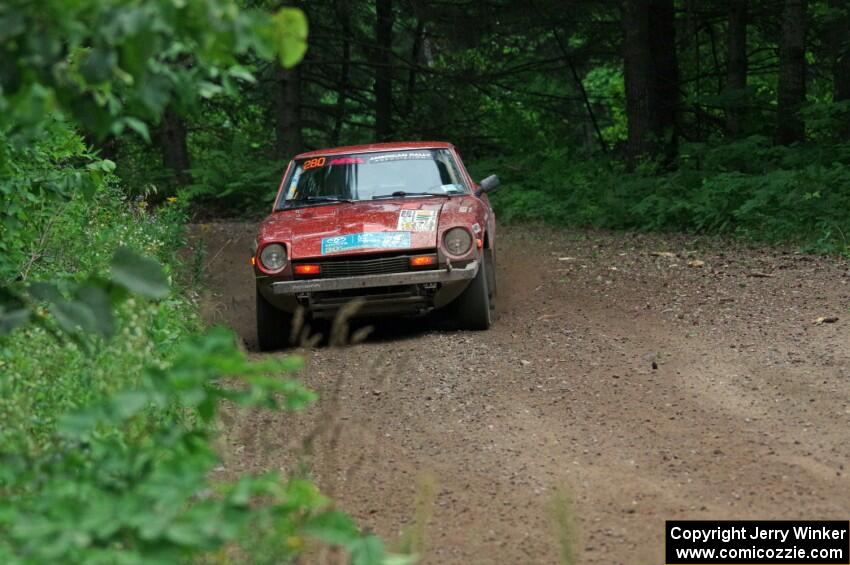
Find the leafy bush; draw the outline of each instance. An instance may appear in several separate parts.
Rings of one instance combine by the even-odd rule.
[[[77,196],[53,210],[52,228],[44,239],[27,278],[37,281],[29,286],[39,300],[33,314],[41,323],[6,336],[0,342],[0,365],[3,375],[0,384],[0,448],[12,446],[34,452],[50,451],[55,419],[66,411],[138,382],[146,360],[163,360],[169,349],[181,338],[200,327],[193,303],[180,293],[174,293],[161,302],[152,304],[133,298],[121,302],[113,321],[106,304],[102,308],[86,309],[91,300],[77,305],[73,299],[84,288],[94,292],[106,287],[102,282],[110,277],[110,261],[119,249],[134,248],[163,262],[167,273],[172,273],[178,268],[173,258],[181,242],[183,212],[177,207],[166,207],[154,216],[137,203],[125,201],[114,187],[104,184],[92,199]],[[117,332],[121,339],[104,339],[82,333],[76,328],[87,327],[107,338]],[[136,268],[139,260],[133,254],[128,260]],[[56,336],[65,330],[69,332],[71,340]]]
[[[302,11],[284,8],[273,14],[241,8],[232,0],[148,0],[130,3],[113,0],[80,0],[73,2],[30,2],[26,0],[11,0],[0,5],[2,28],[0,58],[4,87],[0,94],[0,128],[23,140],[41,129],[43,122],[58,110],[99,137],[133,130],[148,139],[147,121],[156,121],[173,98],[189,105],[226,89],[236,80],[252,77],[240,64],[238,56],[250,51],[265,59],[277,58],[286,68],[297,64],[306,50],[307,21]]]
[[[181,244],[185,212],[178,203],[168,203],[152,213],[142,201],[123,199],[106,174],[90,199],[76,194],[53,211],[52,224],[28,273],[28,307],[36,323],[0,337],[0,561],[6,563],[74,562],[135,563],[175,561],[213,555],[218,559],[288,561],[309,548],[309,537],[345,547],[356,563],[378,563],[384,556],[380,539],[362,535],[351,519],[334,508],[305,477],[245,476],[230,484],[214,480],[214,469],[221,464],[212,447],[217,412],[222,402],[272,409],[303,409],[316,396],[298,382],[279,375],[301,367],[298,358],[271,358],[259,363],[248,362],[229,331],[216,330],[204,336],[190,337],[199,329],[195,304],[183,293],[169,291],[168,278],[179,285],[177,251]],[[162,261],[165,267],[128,250],[128,245]]]
[[[266,552],[272,542],[275,562],[288,561],[304,550],[304,537],[311,537],[347,547],[356,563],[377,563],[384,551],[379,539],[361,535],[349,517],[334,510],[309,481],[295,478],[284,481],[273,475],[246,476],[231,484],[217,484],[209,479],[219,461],[211,447],[212,425],[222,400],[244,405],[291,409],[302,408],[315,397],[298,382],[268,375],[298,368],[297,358],[270,358],[260,363],[248,362],[236,348],[232,333],[221,330],[183,341],[165,366],[147,366],[136,386],[104,397],[64,416],[58,423],[50,452],[39,453],[15,452],[3,454],[0,470],[0,558],[5,563],[27,562],[122,563],[171,562],[220,550],[232,544],[240,544],[242,556],[253,555],[258,539]],[[239,378],[240,384],[222,385],[223,377]]]
[[[217,483],[213,474],[219,461],[212,448],[216,414],[223,401],[270,409],[300,409],[315,397],[299,383],[275,373],[297,369],[299,361],[293,358],[252,363],[237,349],[233,335],[223,329],[192,338],[198,327],[195,304],[180,290],[176,257],[186,216],[176,199],[151,213],[144,201],[125,197],[113,175],[115,162],[97,158],[75,129],[81,126],[97,138],[131,129],[147,138],[146,120],[155,120],[173,99],[190,100],[228,88],[228,80],[252,78],[235,57],[249,50],[264,58],[277,57],[284,66],[294,66],[305,50],[306,21],[301,11],[285,8],[272,15],[239,9],[232,0],[148,0],[131,4],[85,0],[79,2],[38,4],[18,1],[0,6],[0,72],[4,79],[0,99],[0,563],[155,563],[186,561],[291,560],[306,550],[305,537],[344,547],[356,563],[378,563],[384,558],[381,540],[361,534],[350,518],[334,509],[307,479],[245,476],[233,483]]]
[[[567,151],[550,150],[541,157],[504,157],[474,164],[473,170],[479,173],[499,171],[507,187],[494,196],[494,203],[502,221],[546,222],[553,225],[734,235],[773,243],[792,242],[813,250],[832,252],[847,250],[850,219],[846,213],[850,202],[850,146],[845,144],[775,147],[766,138],[755,136],[736,142],[685,145],[677,169],[666,172],[648,163],[634,172],[627,172],[621,163],[603,159],[588,159]]]
[[[264,160],[257,156],[235,149],[228,151],[212,149],[205,153],[192,169],[193,183],[178,191],[180,199],[194,206],[200,206],[209,211],[217,212],[221,217],[265,214],[270,210],[286,166],[284,160]]]
[[[0,129],[0,281],[7,283],[22,275],[26,278],[30,258],[39,255],[43,236],[49,232],[57,212],[65,206],[64,202],[76,194],[90,197],[104,181],[104,176],[114,169],[115,164],[109,161],[95,159],[81,139],[68,124],[57,118],[45,123],[41,132],[33,136],[25,146],[15,142]]]

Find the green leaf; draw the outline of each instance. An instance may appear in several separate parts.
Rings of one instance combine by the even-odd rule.
[[[26,22],[21,14],[13,10],[11,10],[7,13],[0,15],[0,43],[4,43],[13,37],[22,33],[26,30]]]
[[[112,335],[114,331],[114,326],[111,302],[109,296],[105,290],[99,286],[90,283],[83,286],[77,291],[76,296],[79,302],[87,306],[93,315],[94,323],[93,329],[103,336],[108,337]]]
[[[138,104],[140,104],[143,115],[160,116],[171,97],[172,87],[167,78],[158,74],[149,74],[145,76],[144,84],[140,84],[135,94]],[[189,89],[193,92],[197,84],[190,82],[181,86],[184,88]],[[178,93],[180,85],[178,85]]]
[[[5,312],[7,311],[0,311],[0,336],[10,332],[15,328],[25,323],[29,320],[31,313],[28,309],[18,309]]]
[[[116,163],[109,159],[100,159],[102,160],[97,160],[90,163],[86,166],[87,169],[95,171],[100,171],[108,173],[114,172],[116,168]]]
[[[37,301],[56,302],[61,300],[62,298],[61,294],[55,285],[41,281],[36,281],[31,284],[29,288],[29,293],[31,297]]]
[[[375,536],[368,536],[360,539],[348,546],[352,559],[353,565],[382,565],[384,556],[384,546],[382,540]]]
[[[86,199],[90,199],[94,194],[97,188],[93,174],[89,173],[91,174],[81,176],[78,182],[79,189],[80,191]]]
[[[229,68],[228,72],[231,77],[242,80],[249,83],[254,84],[257,82],[256,79],[249,69],[243,66],[239,65],[234,65]]]
[[[317,507],[325,504],[327,500],[313,483],[302,479],[292,479],[287,484],[287,503],[287,507],[291,508],[312,507]]]
[[[281,8],[272,18],[273,33],[280,63],[285,68],[290,68],[296,65],[303,57],[307,49],[308,23],[304,12],[296,8]]]
[[[80,439],[86,437],[99,423],[101,414],[90,408],[89,409],[67,414],[60,416],[57,422],[57,432],[62,436],[68,438]]]
[[[146,142],[150,143],[151,139],[148,127],[144,122],[134,117],[129,116],[124,118],[124,123],[133,130],[137,132]]]
[[[202,531],[201,524],[186,522],[178,522],[170,525],[165,533],[165,537],[170,541],[183,546],[192,547],[198,547],[204,544],[208,540]]]
[[[147,70],[147,66],[149,61],[157,51],[160,46],[159,38],[155,34],[148,30],[144,30],[131,37],[120,46],[120,62],[122,69],[135,76],[141,75]],[[125,22],[128,16],[136,16],[142,14],[141,10],[132,11],[125,8]]]
[[[348,546],[352,544],[360,539],[360,534],[352,519],[346,514],[340,511],[334,510],[324,512],[313,517],[308,521],[304,528],[305,533],[317,539],[333,544]]]
[[[49,309],[60,328],[64,331],[69,333],[73,333],[81,330],[85,332],[95,331],[97,325],[94,313],[87,305],[77,301],[70,300],[52,303]]]
[[[96,48],[89,53],[83,60],[80,65],[80,72],[89,84],[99,84],[109,80],[117,63],[117,55],[114,51],[101,48]]]
[[[198,94],[203,98],[210,99],[223,92],[223,88],[217,84],[207,81],[202,81],[197,85]]]
[[[168,280],[159,263],[152,259],[144,257],[125,247],[121,247],[117,251],[111,263],[111,277],[114,282],[139,295],[157,299],[166,297],[169,293]]]
[[[126,419],[131,417],[147,406],[150,402],[151,398],[149,394],[143,391],[125,391],[115,395],[111,400],[111,404],[114,414],[120,419]]]

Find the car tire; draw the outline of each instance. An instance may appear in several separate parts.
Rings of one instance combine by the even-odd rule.
[[[256,325],[259,351],[273,351],[282,349],[289,345],[292,326],[292,316],[276,308],[263,297],[258,288],[256,294]]]
[[[496,307],[498,296],[498,287],[497,274],[496,257],[495,252],[491,249],[484,249],[484,258],[487,265],[487,278],[489,294],[489,304],[491,312],[491,322],[497,320],[498,314]]]
[[[492,313],[490,301],[490,291],[488,283],[488,267],[490,262],[485,254],[476,275],[467,287],[456,300],[456,318],[461,328],[469,330],[480,331],[489,329],[492,322]]]

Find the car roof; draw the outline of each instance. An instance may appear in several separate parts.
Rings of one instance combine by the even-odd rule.
[[[424,149],[452,149],[454,145],[444,142],[427,142],[417,141],[415,142],[398,142],[369,144],[348,146],[316,150],[298,154],[293,158],[298,159],[330,155],[399,150]]]

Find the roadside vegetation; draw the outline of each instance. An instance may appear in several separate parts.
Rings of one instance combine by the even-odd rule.
[[[646,163],[632,172],[621,162],[608,158],[587,159],[568,150],[556,152],[541,165],[536,157],[514,157],[490,159],[476,163],[475,171],[499,171],[510,189],[495,195],[495,204],[503,222],[545,223],[556,226],[728,235],[771,244],[794,244],[807,251],[846,254],[850,249],[850,217],[847,212],[850,201],[850,145],[774,146],[768,137],[754,136],[737,142],[683,144],[675,170],[661,172],[655,163]]]
[[[271,410],[299,410],[317,397],[294,378],[302,363],[294,356],[250,362],[228,329],[202,330],[187,267],[180,260],[187,206],[174,197],[157,202],[129,191],[116,172],[117,163],[95,147],[109,136],[134,136],[149,143],[150,129],[173,99],[191,100],[205,89],[215,91],[234,80],[251,80],[251,72],[239,66],[238,56],[249,51],[291,68],[306,48],[307,23],[301,11],[286,8],[273,15],[242,9],[229,0],[175,2],[154,0],[130,4],[95,1],[11,4],[0,6],[0,279],[0,560],[4,563],[78,563],[279,562],[292,560],[319,542],[329,543],[357,563],[378,563],[384,559],[383,543],[375,536],[361,534],[354,522],[323,496],[308,476],[245,475],[232,482],[215,479],[220,459],[213,448],[219,409],[225,402]]]
[[[363,532],[304,476],[246,476],[231,484],[216,479],[215,417],[223,401],[276,410],[305,409],[316,396],[297,380],[300,362],[288,357],[249,363],[230,332],[201,328],[191,257],[181,260],[185,222],[206,217],[256,216],[267,211],[288,158],[305,149],[400,139],[454,141],[479,179],[498,172],[506,188],[494,196],[501,221],[615,229],[721,234],[827,253],[848,253],[850,223],[850,8],[841,0],[634,0],[449,2],[426,0],[315,0],[298,10],[263,0],[94,0],[8,1],[0,9],[0,563],[276,561],[293,559],[323,542],[360,564],[384,561],[383,541]],[[563,560],[572,559],[572,537],[562,534]],[[421,549],[421,532],[405,542],[410,551]],[[567,529],[566,509],[555,520]]]

